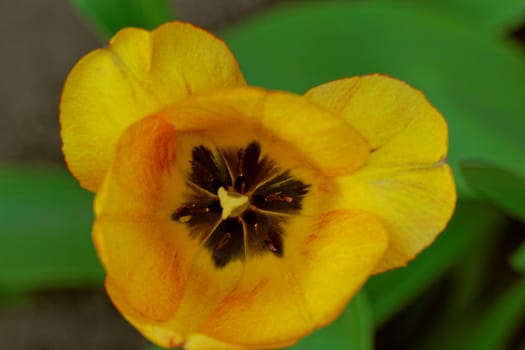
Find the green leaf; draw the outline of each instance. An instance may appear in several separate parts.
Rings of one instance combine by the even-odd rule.
[[[513,268],[517,271],[523,273],[525,273],[525,243],[522,243],[518,249],[513,252],[510,258],[510,263]]]
[[[525,20],[525,1],[519,0],[424,0],[424,6],[432,8],[433,11],[439,11],[443,13],[453,14],[466,21],[470,21],[480,29],[487,29],[499,33],[503,33],[514,28]],[[409,3],[413,6],[421,6],[421,0],[407,0],[403,2]],[[399,4],[401,0],[383,0],[386,2],[394,2]]]
[[[430,247],[417,256],[415,260],[409,263],[407,267],[389,271],[371,278],[366,285],[366,290],[368,291],[376,325],[382,324],[405,306],[413,299],[430,287],[432,283],[438,279],[460,258],[464,255],[469,254],[471,248],[478,242],[502,225],[503,221],[501,216],[489,207],[481,203],[466,201],[459,201],[454,216],[446,229]]]
[[[433,12],[427,8],[365,2],[345,3],[324,3],[296,4],[285,7],[281,6],[230,28],[223,35],[237,57],[249,83],[267,88],[288,90],[302,93],[319,84],[344,77],[380,72],[399,78],[422,90],[447,119],[450,133],[449,161],[456,173],[461,159],[482,158],[525,175],[525,117],[525,100],[522,95],[525,90],[525,54],[508,42],[502,42],[453,16]],[[463,178],[457,178],[458,189],[463,194],[470,194]]]
[[[108,38],[112,37],[120,28],[131,26],[152,29],[174,18],[168,0],[72,0],[73,4],[87,16],[93,23],[103,37]]]
[[[487,308],[480,313],[477,318],[477,322],[467,337],[463,338],[464,342],[457,349],[472,350],[484,350],[507,349],[514,333],[522,330],[522,321],[525,316],[525,279],[521,279],[508,289],[501,295]]]
[[[449,325],[451,320],[456,320],[458,313],[467,312],[481,292],[486,289],[487,272],[494,263],[492,259],[495,244],[497,244],[502,229],[504,229],[504,225],[497,230],[491,232],[485,231],[478,237],[471,239],[463,254],[457,258],[452,267],[446,274],[445,281],[441,279],[435,282],[444,285],[447,290],[447,297],[446,302],[442,303],[440,310],[434,318],[434,322],[445,327]],[[441,342],[436,342],[436,345],[441,345]],[[427,290],[431,291],[432,287]]]
[[[489,303],[485,301],[477,304],[467,310],[459,310],[451,317],[443,321],[425,337],[424,344],[419,345],[417,349],[432,350],[448,349],[453,350],[486,350],[509,349],[514,337],[522,330],[522,321],[525,316],[525,278],[516,281],[497,295],[491,295]]]
[[[91,240],[92,210],[92,195],[82,189],[67,171],[62,169],[19,167],[1,167],[0,172],[0,242],[0,293],[17,293],[41,288],[70,287],[93,285],[101,286],[104,273],[99,263]]]
[[[504,210],[509,214],[525,222],[525,177],[517,174],[509,170],[484,162],[466,161],[461,163],[461,172],[468,184],[479,196],[488,200],[492,203]]]
[[[294,346],[287,349],[292,350],[316,350],[320,349],[343,350],[347,349],[358,350],[373,350],[373,324],[370,307],[365,292],[362,291],[354,297],[341,316],[329,326],[325,327],[302,339]]]

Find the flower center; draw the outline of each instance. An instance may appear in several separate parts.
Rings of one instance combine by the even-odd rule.
[[[225,187],[220,187],[218,191],[218,195],[220,202],[222,209],[223,207],[222,216],[223,221],[229,217],[236,217],[242,214],[245,210],[249,208],[250,204],[249,197],[238,193],[234,191],[228,191],[223,188]]]
[[[244,148],[221,148],[213,152],[203,145],[194,147],[192,151],[191,170],[187,177],[183,204],[172,215],[172,219],[188,226],[192,237],[199,240],[210,252],[216,268],[224,267],[231,261],[238,259],[243,260],[248,256],[255,256],[269,252],[278,257],[283,255],[284,226],[291,216],[299,213],[302,207],[302,201],[310,186],[294,178],[288,170],[284,170],[277,166],[274,161],[262,155],[259,143],[251,142]]]

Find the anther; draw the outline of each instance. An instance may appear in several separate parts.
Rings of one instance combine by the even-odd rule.
[[[293,197],[289,196],[282,195],[281,197],[280,195],[280,200],[284,201],[288,203],[291,203],[293,201]]]
[[[186,223],[190,221],[191,221],[192,217],[192,215],[187,215],[183,216],[180,216],[178,219],[178,221],[182,223]]]
[[[186,223],[190,221],[192,219],[192,215],[195,214],[209,213],[211,209],[207,208],[197,208],[195,204],[191,204],[190,208],[186,207],[182,207],[177,209],[172,215],[172,219],[178,221],[182,223]]]
[[[225,247],[227,245],[231,238],[231,233],[228,232],[224,234],[219,242],[216,244],[215,249],[221,249]]]
[[[293,197],[285,195],[279,192],[268,195],[268,196],[265,197],[265,201],[267,202],[274,201],[279,200],[277,201],[282,201],[288,203],[294,202],[293,201]]]
[[[264,242],[270,251],[274,252],[275,254],[278,250],[277,248],[271,240],[265,240]]]

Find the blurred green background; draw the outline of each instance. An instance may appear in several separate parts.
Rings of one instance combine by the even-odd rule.
[[[453,220],[436,242],[407,266],[372,278],[335,323],[300,341],[293,350],[336,349],[448,349],[525,350],[525,0],[385,0],[381,1],[147,0],[21,0],[16,2],[0,0],[1,52],[0,189],[0,348],[14,350],[117,349],[141,350],[154,349],[115,312],[103,292],[103,273],[91,242],[92,195],[81,189],[65,169],[61,156],[57,112],[60,90],[68,71],[82,55],[103,44],[119,27],[132,25],[152,28],[172,18],[192,21],[224,38],[238,59],[249,84],[301,93],[317,84],[342,77],[379,72],[405,80],[422,91],[448,120],[450,133],[449,162],[453,167],[460,197]]]

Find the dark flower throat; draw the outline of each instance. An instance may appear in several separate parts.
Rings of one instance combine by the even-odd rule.
[[[220,268],[237,259],[244,261],[247,255],[260,255],[270,253],[277,257],[283,257],[284,225],[291,215],[300,213],[303,198],[308,192],[310,186],[292,177],[289,170],[280,169],[272,160],[265,156],[261,156],[261,148],[258,142],[251,142],[244,148],[219,148],[215,154],[208,148],[202,145],[194,147],[192,151],[191,169],[187,177],[187,187],[183,203],[172,215],[172,219],[189,226],[191,237],[201,240],[210,253],[215,267]],[[246,209],[236,215],[223,218],[223,210],[218,192],[229,192],[233,196],[247,198]]]

